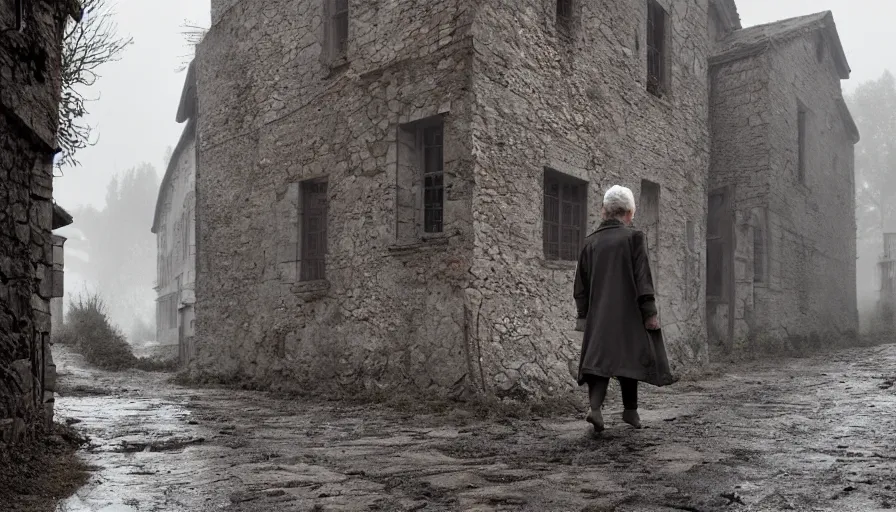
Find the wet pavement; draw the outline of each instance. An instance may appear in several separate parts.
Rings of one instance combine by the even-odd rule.
[[[78,356],[54,347],[62,389],[56,403],[59,420],[80,421],[74,425],[93,440],[81,455],[95,470],[88,485],[58,507],[63,512],[208,511],[445,511],[449,510],[614,511],[773,511],[788,510],[875,511],[896,508],[896,344],[796,359],[747,364],[734,372],[696,382],[682,382],[668,389],[642,388],[642,419],[648,428],[636,431],[621,423],[618,397],[606,405],[607,432],[592,440],[581,417],[482,422],[460,411],[416,416],[385,408],[312,404],[256,392],[181,387],[169,383],[170,375],[134,371],[114,373],[86,369]]]

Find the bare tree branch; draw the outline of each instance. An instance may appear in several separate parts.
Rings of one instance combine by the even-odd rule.
[[[190,53],[180,56],[182,62],[176,71],[178,72],[182,72],[187,69],[195,54],[195,47],[199,45],[208,31],[208,28],[197,25],[189,21],[185,21],[182,27],[184,29],[182,33],[188,45],[191,49]]]
[[[117,35],[117,26],[114,20],[114,13],[106,0],[84,0],[82,3],[85,14],[80,22],[69,20],[64,33],[62,59],[62,94],[59,113],[58,143],[62,150],[62,156],[57,162],[58,168],[67,165],[75,166],[80,165],[74,155],[80,150],[97,142],[91,140],[91,127],[80,122],[87,112],[85,103],[92,100],[85,97],[84,92],[95,84],[100,76],[97,71],[100,66],[108,62],[117,60],[126,47],[132,43],[132,38],[122,38]]]

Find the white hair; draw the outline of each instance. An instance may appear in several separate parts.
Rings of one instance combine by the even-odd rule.
[[[619,185],[614,185],[604,194],[603,211],[605,218],[614,218],[622,216],[629,212],[635,211],[635,202],[633,193],[630,189]]]

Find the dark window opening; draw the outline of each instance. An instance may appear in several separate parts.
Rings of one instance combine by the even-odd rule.
[[[568,30],[571,28],[573,17],[573,0],[557,0],[556,11],[556,20],[558,27],[564,30]]]
[[[444,185],[443,125],[422,126],[421,133],[422,142],[423,198],[423,217],[424,233],[441,233],[443,229]]]
[[[327,191],[328,187],[327,181],[319,180],[302,182],[301,186],[302,198],[302,230],[301,253],[301,281],[313,281],[325,279],[325,262],[327,250],[327,216],[328,202]]]
[[[331,58],[335,60],[346,56],[347,51],[349,32],[349,9],[348,0],[327,0],[329,9],[329,46]]]
[[[649,260],[652,267],[656,269],[656,251],[658,250],[659,242],[660,204],[660,198],[661,188],[659,184],[646,180],[641,180],[641,186],[637,225],[644,231],[648,242]],[[656,270],[654,271],[654,276],[656,276]]]
[[[544,177],[543,245],[546,260],[577,261],[585,237],[587,190],[587,183],[552,170],[545,168]]]
[[[707,223],[706,288],[707,298],[718,299],[726,298],[726,285],[725,244],[725,225],[724,221],[727,208],[727,200],[725,192],[721,191],[710,194]]]
[[[797,167],[798,171],[798,178],[801,183],[805,183],[806,173],[806,145],[807,113],[804,107],[800,105],[798,108],[798,163]]]
[[[659,97],[664,95],[666,91],[665,62],[666,56],[666,11],[654,0],[648,0],[647,33],[647,91]]]

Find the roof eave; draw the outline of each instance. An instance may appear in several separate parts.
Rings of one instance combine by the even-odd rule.
[[[155,235],[158,231],[162,212],[163,200],[172,176],[177,165],[181,154],[186,146],[187,142],[195,137],[196,121],[191,118],[185,127],[168,163],[165,174],[160,185],[156,203],[151,231]]]
[[[51,225],[51,230],[58,229],[73,224],[73,217],[67,211],[57,204],[54,203],[53,207]]]
[[[735,1],[733,0],[714,0],[713,3],[720,18],[720,19],[724,24],[727,31],[743,29]]]
[[[65,5],[67,9],[66,14],[72,18],[76,22],[80,23],[83,18],[84,11],[82,2],[78,0],[68,0]]]
[[[833,44],[833,50],[832,55],[839,75],[841,79],[845,80],[850,78],[851,71],[835,22],[833,18],[833,14],[829,12],[825,19],[825,28],[828,37]]]
[[[845,126],[853,144],[857,144],[860,140],[860,133],[848,107],[845,101],[841,96],[837,100],[838,109]]]
[[[189,64],[176,116],[176,122],[182,123],[195,116],[196,110],[195,98],[196,94],[196,81],[195,58]]]

